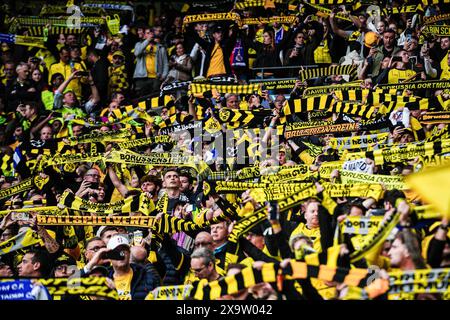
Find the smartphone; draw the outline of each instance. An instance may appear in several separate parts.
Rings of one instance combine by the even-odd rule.
[[[80,71],[76,74],[79,76],[83,77],[87,77],[89,76],[89,72],[85,71]]]
[[[112,250],[107,252],[106,252],[102,254],[102,259],[120,260],[124,260],[125,258],[125,253],[121,250]]]
[[[269,201],[269,220],[279,220],[279,206],[278,201]]]
[[[190,212],[194,211],[194,206],[191,204],[189,204],[186,208],[186,212]]]
[[[91,182],[89,185],[89,188],[94,189],[98,189],[99,187],[99,183],[95,182]]]
[[[392,58],[392,62],[394,62],[398,61],[398,62],[402,61],[402,58],[399,56],[395,56]]]

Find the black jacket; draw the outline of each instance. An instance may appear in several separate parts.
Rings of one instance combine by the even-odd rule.
[[[133,271],[133,275],[131,283],[131,292],[132,300],[144,300],[148,293],[160,285],[159,281],[153,271],[152,273],[149,269],[137,264],[131,263],[130,265]],[[110,272],[108,275],[109,278],[113,279],[114,270],[110,270]]]
[[[226,30],[222,39],[219,44],[223,52],[223,62],[226,70],[226,74],[231,75],[232,72],[229,59],[231,55],[235,45],[236,41],[236,31],[234,30],[231,37],[227,37],[227,30]],[[211,59],[215,45],[215,41],[208,42],[200,37],[195,31],[191,33],[193,40],[198,43],[206,52],[206,56],[202,76],[206,77],[208,69],[210,65]]]

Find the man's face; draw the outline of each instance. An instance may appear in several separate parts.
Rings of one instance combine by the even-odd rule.
[[[24,256],[21,263],[18,266],[18,275],[22,277],[28,277],[33,276],[35,272],[39,269],[39,263],[33,263],[32,260],[34,254],[30,253],[28,253],[24,255]]]
[[[45,127],[41,130],[40,139],[43,140],[48,140],[52,138],[52,129],[49,127]]]
[[[248,233],[247,237],[246,237],[252,244],[258,248],[258,249],[263,250],[264,246],[265,246],[264,237],[264,236],[259,235],[252,233]]]
[[[60,61],[67,64],[69,62],[70,58],[70,54],[68,50],[62,50],[64,51],[60,52]]]
[[[106,245],[104,241],[100,240],[97,240],[90,242],[86,248],[85,255],[87,261],[90,261],[95,253],[96,252],[101,249],[104,248],[106,248]]]
[[[403,50],[400,54],[403,63],[409,63],[409,60],[410,56],[408,52],[404,51]]]
[[[391,32],[385,32],[383,35],[383,43],[385,48],[392,48],[394,44],[395,38],[395,34]]]
[[[362,216],[363,214],[363,210],[361,208],[354,206],[352,206],[350,210],[349,216]]]
[[[0,236],[0,243],[4,242],[5,241],[6,241],[14,236],[13,231],[11,229],[7,228],[6,228],[2,234]]]
[[[191,268],[197,278],[202,279],[208,279],[209,276],[211,272],[212,266],[206,266],[204,263],[203,258],[192,258],[191,261]]]
[[[35,113],[35,112],[34,108],[29,105],[26,105],[25,108],[24,114],[25,118],[30,119],[32,118]]]
[[[87,171],[84,177],[84,180],[89,181],[87,182],[98,183],[100,180],[100,175],[97,169],[91,169]]]
[[[76,41],[77,43],[75,35],[68,35],[66,38],[66,43],[70,46],[76,45]]]
[[[73,275],[77,269],[76,266],[72,265],[63,264],[58,266],[55,269],[55,277],[58,278],[67,278]]]
[[[153,40],[154,38],[154,32],[150,29],[146,29],[144,35],[145,39],[149,40]]]
[[[385,30],[385,23],[381,21],[377,23],[377,30],[381,35]]]
[[[196,238],[195,237],[194,245],[195,249],[203,247],[207,247],[208,249],[213,250],[213,239],[211,235],[205,232],[201,232],[203,233],[198,234]]]
[[[220,222],[222,223],[215,224],[211,226],[211,232],[212,238],[214,242],[219,242],[219,243],[223,241],[227,238],[228,234],[228,230],[226,225],[224,222]]]
[[[189,178],[184,176],[182,176],[178,179],[180,179],[180,191],[183,192],[189,189],[190,186],[189,182]]]
[[[178,173],[174,171],[170,171],[165,174],[164,179],[165,187],[168,188],[180,188],[180,179]]]
[[[153,182],[147,181],[142,183],[141,188],[143,191],[144,192],[148,192],[154,194],[155,190],[156,190],[156,186]]]
[[[122,260],[111,260],[111,264],[113,267],[114,268],[123,268],[129,265],[130,263],[130,256],[131,256],[129,247],[125,245],[122,245],[118,247],[114,250],[122,251],[123,253],[125,258]]]
[[[441,49],[446,50],[448,50],[450,47],[450,39],[449,37],[446,37],[442,38],[440,42],[441,48]]]
[[[305,218],[307,222],[308,227],[312,228],[316,228],[319,227],[319,223],[318,214],[319,204],[316,202],[312,202],[308,204],[308,205],[305,212]]]
[[[6,78],[10,79],[14,77],[15,72],[15,68],[13,63],[7,63],[6,65],[5,63],[4,70]]]
[[[80,136],[82,133],[83,126],[79,125],[76,125],[72,127],[72,130],[73,136]]]
[[[13,272],[8,264],[0,263],[0,277],[12,277],[14,276]]]
[[[295,41],[296,45],[301,46],[305,43],[305,35],[302,33],[300,33],[296,36]]]
[[[284,151],[280,151],[278,154],[278,161],[280,165],[284,165],[286,162],[286,155]]]
[[[220,42],[222,40],[223,36],[222,32],[214,32],[213,35],[213,37],[216,42]]]
[[[63,101],[66,105],[71,106],[73,106],[75,104],[76,100],[76,98],[73,92],[68,92],[64,94],[64,97]]]
[[[28,79],[30,73],[29,68],[27,65],[22,65],[24,66],[19,67],[17,71],[18,79],[23,81],[27,79]]]
[[[395,239],[388,253],[389,259],[390,257],[390,262],[392,267],[398,267],[402,264],[403,260],[409,256],[408,252],[405,245],[398,239]]]

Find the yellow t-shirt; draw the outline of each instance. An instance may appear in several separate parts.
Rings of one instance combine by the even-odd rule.
[[[408,70],[391,69],[388,74],[388,82],[389,84],[398,83],[407,79],[416,74],[413,70],[407,69]]]
[[[448,62],[448,52],[441,61],[440,64],[440,65],[442,72],[440,78],[441,79],[450,79],[450,70]]]
[[[156,46],[152,44],[150,44],[145,48],[146,55],[145,62],[146,60],[147,77],[150,78],[156,78],[156,66],[155,62],[156,56]]]
[[[70,65],[71,64],[65,64],[61,62],[54,64],[50,66],[49,73],[49,79],[48,77],[49,84],[53,74],[60,73],[62,74],[65,80],[72,74],[72,69]],[[77,99],[80,99],[82,96],[82,91],[81,80],[76,78],[71,81],[70,82],[67,87],[67,91],[72,90],[76,95]],[[84,70],[84,69],[81,64],[77,63],[74,63],[74,69],[77,70]]]
[[[220,46],[216,43],[213,50],[209,68],[208,67],[207,77],[213,75],[226,74],[226,70],[223,62],[224,60],[223,52]]]
[[[130,272],[122,276],[114,276],[114,282],[119,296],[119,300],[130,300],[132,299],[131,294],[131,283],[133,275],[133,271],[130,268]]]
[[[313,249],[318,253],[322,252],[321,251],[321,246],[320,239],[321,237],[320,232],[320,228],[318,227],[313,229],[309,229],[307,228],[305,223],[300,223],[297,227],[291,234],[291,238],[294,235],[298,234],[302,234],[309,237],[313,242]]]

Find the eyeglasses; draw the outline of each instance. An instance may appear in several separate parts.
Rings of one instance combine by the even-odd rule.
[[[96,252],[103,248],[106,248],[106,246],[98,246],[94,247],[86,250],[88,250]]]
[[[195,273],[200,273],[202,271],[207,267],[205,265],[199,269],[196,269],[192,268],[192,271]]]
[[[90,176],[99,178],[101,176],[97,174],[85,174],[85,176]]]

